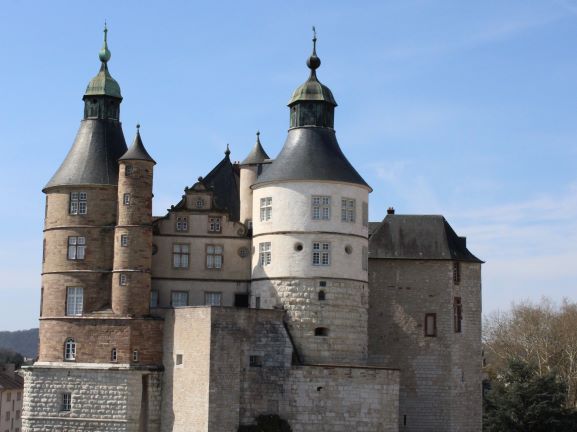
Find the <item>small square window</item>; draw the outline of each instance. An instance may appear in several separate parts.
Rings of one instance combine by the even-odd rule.
[[[131,194],[129,193],[125,193],[123,196],[123,201],[124,205],[130,205],[131,199]]]
[[[204,199],[200,198],[197,198],[195,204],[196,208],[200,209],[204,208]]]
[[[209,217],[208,220],[208,231],[211,232],[220,233],[222,229],[222,218],[220,217]]]
[[[132,361],[135,362],[139,362],[139,351],[137,350],[133,350],[132,357]]]
[[[121,235],[121,246],[124,247],[128,247],[129,240],[129,236],[125,234]]]
[[[185,216],[181,216],[183,217],[177,217],[176,220],[176,231],[183,232],[188,231],[188,218]]]
[[[249,366],[252,367],[262,367],[263,363],[263,361],[262,356],[258,355],[250,355],[249,360]]]
[[[127,285],[128,283],[128,278],[127,274],[123,273],[120,273],[119,276],[119,284],[123,286]]]

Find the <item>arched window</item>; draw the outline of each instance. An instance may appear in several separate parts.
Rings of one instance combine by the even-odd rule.
[[[322,327],[317,327],[319,328],[315,328],[315,336],[321,336],[325,337],[328,336],[329,330],[328,328]]]
[[[324,290],[320,290],[318,293],[318,300],[321,301],[322,301],[326,300],[326,294]]]
[[[76,344],[74,339],[70,338],[68,338],[65,343],[64,350],[64,360],[69,361],[74,361],[76,358]]]

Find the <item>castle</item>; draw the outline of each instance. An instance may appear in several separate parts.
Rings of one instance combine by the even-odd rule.
[[[442,216],[396,215],[392,207],[382,222],[368,222],[370,187],[341,152],[334,130],[334,111],[337,104],[330,89],[317,79],[316,35],[308,62],[309,78],[295,90],[289,102],[290,126],[284,148],[274,160],[267,155],[257,134],[256,145],[241,163],[231,163],[228,147],[224,158],[206,175],[184,190],[183,198],[162,217],[152,217],[153,161],[137,129],[133,144],[127,149],[120,121],[121,89],[108,70],[110,57],[105,30],[104,45],[99,54],[101,67],[84,92],[84,117],[74,143],[61,166],[42,191],[46,194],[39,356],[34,365],[21,370],[25,378],[23,431],[235,432],[263,415],[275,415],[287,422],[294,432],[323,431],[405,431],[464,432],[481,430],[481,262],[467,250],[465,238],[458,236]]]

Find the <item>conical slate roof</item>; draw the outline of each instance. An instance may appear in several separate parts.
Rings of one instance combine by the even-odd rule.
[[[119,160],[138,160],[149,161],[155,164],[157,163],[154,160],[149,154],[145,148],[142,141],[139,130],[140,126],[141,125],[137,125],[137,131],[136,136],[133,143],[123,156],[120,157]]]
[[[251,165],[263,163],[266,159],[270,159],[268,155],[263,148],[260,141],[260,132],[257,132],[257,139],[255,144],[250,152],[244,160],[239,165]]]

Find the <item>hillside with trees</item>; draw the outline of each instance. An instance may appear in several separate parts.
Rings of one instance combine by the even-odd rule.
[[[0,331],[0,349],[11,351],[18,353],[25,357],[35,358],[37,354],[39,340],[38,329],[34,327],[34,329],[15,331]]]

